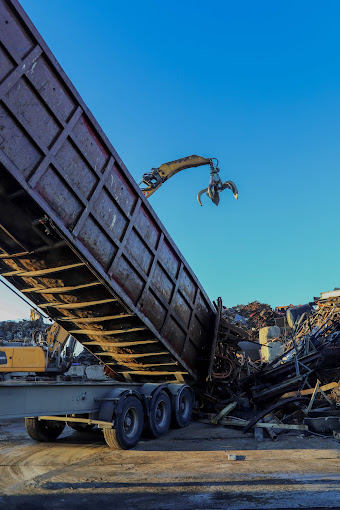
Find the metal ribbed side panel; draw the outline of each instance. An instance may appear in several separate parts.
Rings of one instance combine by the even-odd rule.
[[[0,0],[0,178],[0,210],[2,261],[2,273],[18,288],[26,293],[79,340],[120,373],[141,370],[156,375],[177,373],[178,378],[189,372],[195,379],[211,343],[211,329],[215,314],[213,307],[197,279],[82,100],[17,2]]]

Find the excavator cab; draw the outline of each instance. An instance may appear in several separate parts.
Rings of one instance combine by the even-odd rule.
[[[220,200],[219,193],[225,189],[231,189],[235,198],[238,199],[238,191],[236,186],[233,181],[228,181],[222,183],[219,173],[218,160],[215,158],[205,158],[196,155],[192,155],[181,159],[162,164],[159,168],[152,168],[151,172],[145,173],[140,184],[146,185],[146,187],[140,189],[148,199],[164,182],[177,173],[185,169],[209,164],[210,168],[210,180],[207,188],[200,191],[197,196],[198,203],[202,206],[201,197],[205,193],[215,205],[218,205]]]

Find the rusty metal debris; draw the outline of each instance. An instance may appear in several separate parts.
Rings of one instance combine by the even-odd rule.
[[[24,342],[28,344],[33,342],[32,340],[37,332],[45,331],[49,326],[49,324],[45,324],[41,317],[36,320],[26,320],[24,319],[20,321],[4,321],[0,322],[0,345],[2,341],[13,342]]]
[[[270,305],[261,303],[257,301],[255,301],[245,305],[240,305],[230,308],[223,308],[222,316],[231,323],[240,326],[247,332],[249,340],[254,341],[258,341],[258,332],[260,328],[267,326],[275,326],[275,319],[277,319],[281,316],[273,310]]]
[[[338,424],[340,411],[340,289],[336,292],[324,293],[309,304],[296,307],[290,305],[286,310],[286,317],[276,312],[268,305],[255,301],[246,305],[239,305],[232,308],[223,307],[220,298],[215,306],[218,313],[218,319],[215,326],[215,336],[210,360],[208,378],[197,389],[199,408],[196,414],[202,421],[227,426],[243,426],[245,432],[255,427],[269,430],[269,435],[273,440],[277,440],[277,433],[283,430],[301,430],[307,433],[315,431],[315,421],[308,419],[321,408],[327,410],[327,425],[318,428],[326,433],[332,433],[330,424]],[[247,353],[250,345],[258,356],[249,357]]]

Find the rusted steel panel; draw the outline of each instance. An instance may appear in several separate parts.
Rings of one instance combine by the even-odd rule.
[[[0,0],[0,221],[1,273],[69,331],[109,366],[117,378],[129,380],[166,380],[197,379],[199,372],[203,374],[210,350],[215,311],[202,287],[127,169],[46,45],[16,0]]]

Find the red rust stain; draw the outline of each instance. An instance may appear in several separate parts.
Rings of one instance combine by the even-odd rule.
[[[101,141],[95,133],[92,127],[88,121],[86,120],[84,116],[81,119],[83,123],[84,123],[93,139],[94,139],[97,145],[105,156],[107,159],[109,156],[109,154],[105,148]]]

